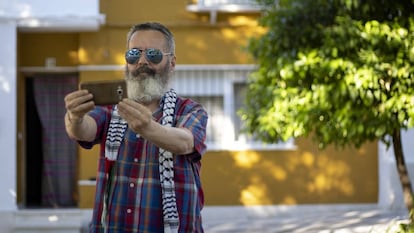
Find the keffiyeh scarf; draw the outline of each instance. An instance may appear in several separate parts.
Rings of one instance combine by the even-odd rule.
[[[174,178],[173,157],[172,153],[161,148],[159,148],[159,166],[160,180],[162,191],[162,203],[163,209],[164,231],[166,233],[173,233],[178,232],[179,226],[179,218],[176,201],[175,192]],[[124,136],[125,131],[127,127],[127,122],[120,117],[118,113],[117,106],[115,106],[111,114],[111,118],[107,134],[107,138],[105,144],[105,158],[110,161],[114,161],[117,159],[118,151]],[[170,127],[172,126],[177,96],[174,90],[170,89],[164,96],[163,113],[161,124]]]

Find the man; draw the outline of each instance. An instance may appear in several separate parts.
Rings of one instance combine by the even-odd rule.
[[[124,99],[114,106],[95,106],[92,95],[85,90],[74,91],[65,97],[65,104],[67,111],[65,117],[66,131],[71,138],[78,141],[83,148],[90,148],[99,142],[101,147],[97,181],[95,202],[90,232],[143,232],[147,233],[172,232],[203,232],[201,215],[204,199],[199,175],[201,158],[206,149],[205,145],[207,114],[202,106],[191,100],[178,97],[172,89],[168,90],[168,82],[174,70],[176,62],[174,37],[166,27],[158,23],[146,23],[133,26],[127,36],[126,68],[125,77],[127,84],[128,98]]]

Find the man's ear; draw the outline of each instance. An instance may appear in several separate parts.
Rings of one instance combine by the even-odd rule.
[[[171,58],[170,63],[171,68],[175,68],[176,64],[176,56],[175,55]]]

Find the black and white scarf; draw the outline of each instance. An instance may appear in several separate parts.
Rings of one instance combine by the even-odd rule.
[[[164,231],[166,233],[174,233],[178,232],[179,226],[179,218],[176,201],[175,192],[174,178],[173,155],[172,153],[161,148],[159,148],[159,166],[160,180],[162,191],[162,203],[163,209]],[[105,158],[111,161],[115,161],[118,155],[118,151],[124,136],[125,131],[127,127],[127,122],[120,117],[118,113],[117,106],[115,106],[111,114],[111,118],[107,134],[107,137],[105,145]],[[161,124],[167,126],[172,127],[177,96],[174,90],[170,89],[164,96],[163,113]]]

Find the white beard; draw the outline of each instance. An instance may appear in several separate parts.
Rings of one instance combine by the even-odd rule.
[[[161,99],[167,89],[166,85],[161,82],[159,78],[149,77],[148,76],[141,79],[133,78],[126,78],[127,90],[128,99],[129,98],[142,103],[148,103],[154,100]]]

